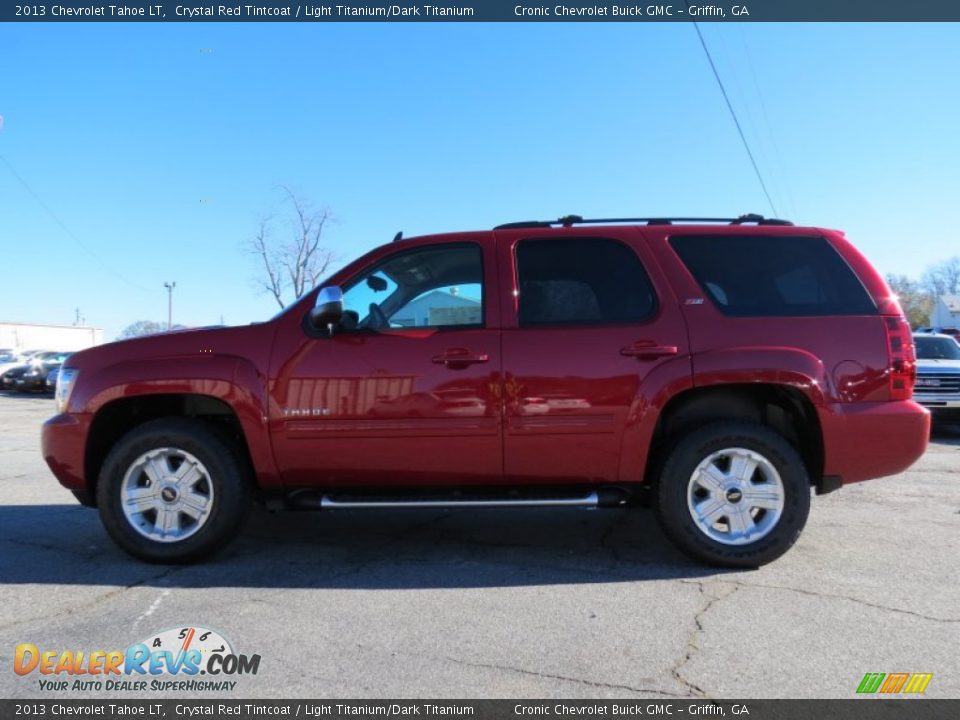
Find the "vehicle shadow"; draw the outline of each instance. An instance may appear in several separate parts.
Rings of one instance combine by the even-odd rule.
[[[931,432],[930,441],[938,444],[955,445],[960,445],[960,422],[954,421],[944,421],[940,420],[933,423],[931,427]]]
[[[26,391],[4,390],[0,390],[0,397],[15,399],[45,399],[52,400],[54,396],[52,392],[46,391]]]
[[[26,584],[146,586],[191,588],[230,587],[386,589],[461,588],[624,582],[664,579],[702,578],[724,572],[696,564],[675,550],[662,534],[652,513],[646,510],[513,509],[470,511],[337,511],[273,514],[256,509],[239,539],[214,557],[193,565],[151,565],[131,559],[113,544],[92,509],[66,505],[0,506],[0,576],[5,584]]]

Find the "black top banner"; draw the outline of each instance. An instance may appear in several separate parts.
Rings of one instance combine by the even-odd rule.
[[[63,0],[59,2],[3,3],[0,7],[0,21],[25,22],[416,22],[792,22],[887,22],[960,21],[960,2],[953,0],[745,0],[735,3],[722,0],[716,4],[677,2],[646,3],[612,2],[519,2],[515,0],[475,0],[471,2],[448,2],[436,0],[437,4],[404,1],[378,2],[359,0],[342,3],[318,1],[299,2],[228,2],[223,4],[202,2],[144,2],[106,3],[88,0]]]

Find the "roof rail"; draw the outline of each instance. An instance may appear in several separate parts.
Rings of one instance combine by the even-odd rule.
[[[794,224],[790,221],[774,218],[767,218],[758,214],[748,213],[735,218],[677,217],[623,218],[586,219],[577,215],[568,215],[553,221],[526,221],[507,223],[496,226],[494,230],[541,228],[546,228],[554,226],[570,227],[576,224],[621,224],[644,223],[648,225],[669,225],[677,223],[726,223],[732,225],[752,224],[761,225],[790,226]]]

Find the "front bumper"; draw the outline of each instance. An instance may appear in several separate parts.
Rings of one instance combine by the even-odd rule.
[[[933,411],[938,409],[945,410],[960,410],[960,397],[955,393],[918,393],[915,391],[913,397],[914,401]]]
[[[86,440],[88,434],[90,421],[88,416],[75,414],[63,413],[50,418],[43,424],[41,432],[41,448],[44,459],[61,485],[73,491],[90,491],[85,479],[84,463]]]

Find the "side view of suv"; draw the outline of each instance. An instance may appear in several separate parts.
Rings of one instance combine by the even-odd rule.
[[[182,562],[218,549],[237,534],[252,500],[274,509],[455,508],[547,506],[624,507],[650,497],[665,533],[685,552],[704,563],[749,568],[773,561],[793,545],[808,517],[811,490],[824,494],[847,484],[902,472],[923,454],[931,416],[911,399],[916,371],[911,331],[885,281],[840,232],[748,215],[731,220],[654,218],[510,223],[490,230],[397,239],[348,265],[269,322],[245,327],[185,331],[102,346],[73,354],[58,374],[57,414],[42,427],[43,455],[55,475],[85,505],[97,507],[108,533],[128,553],[151,562]]]

